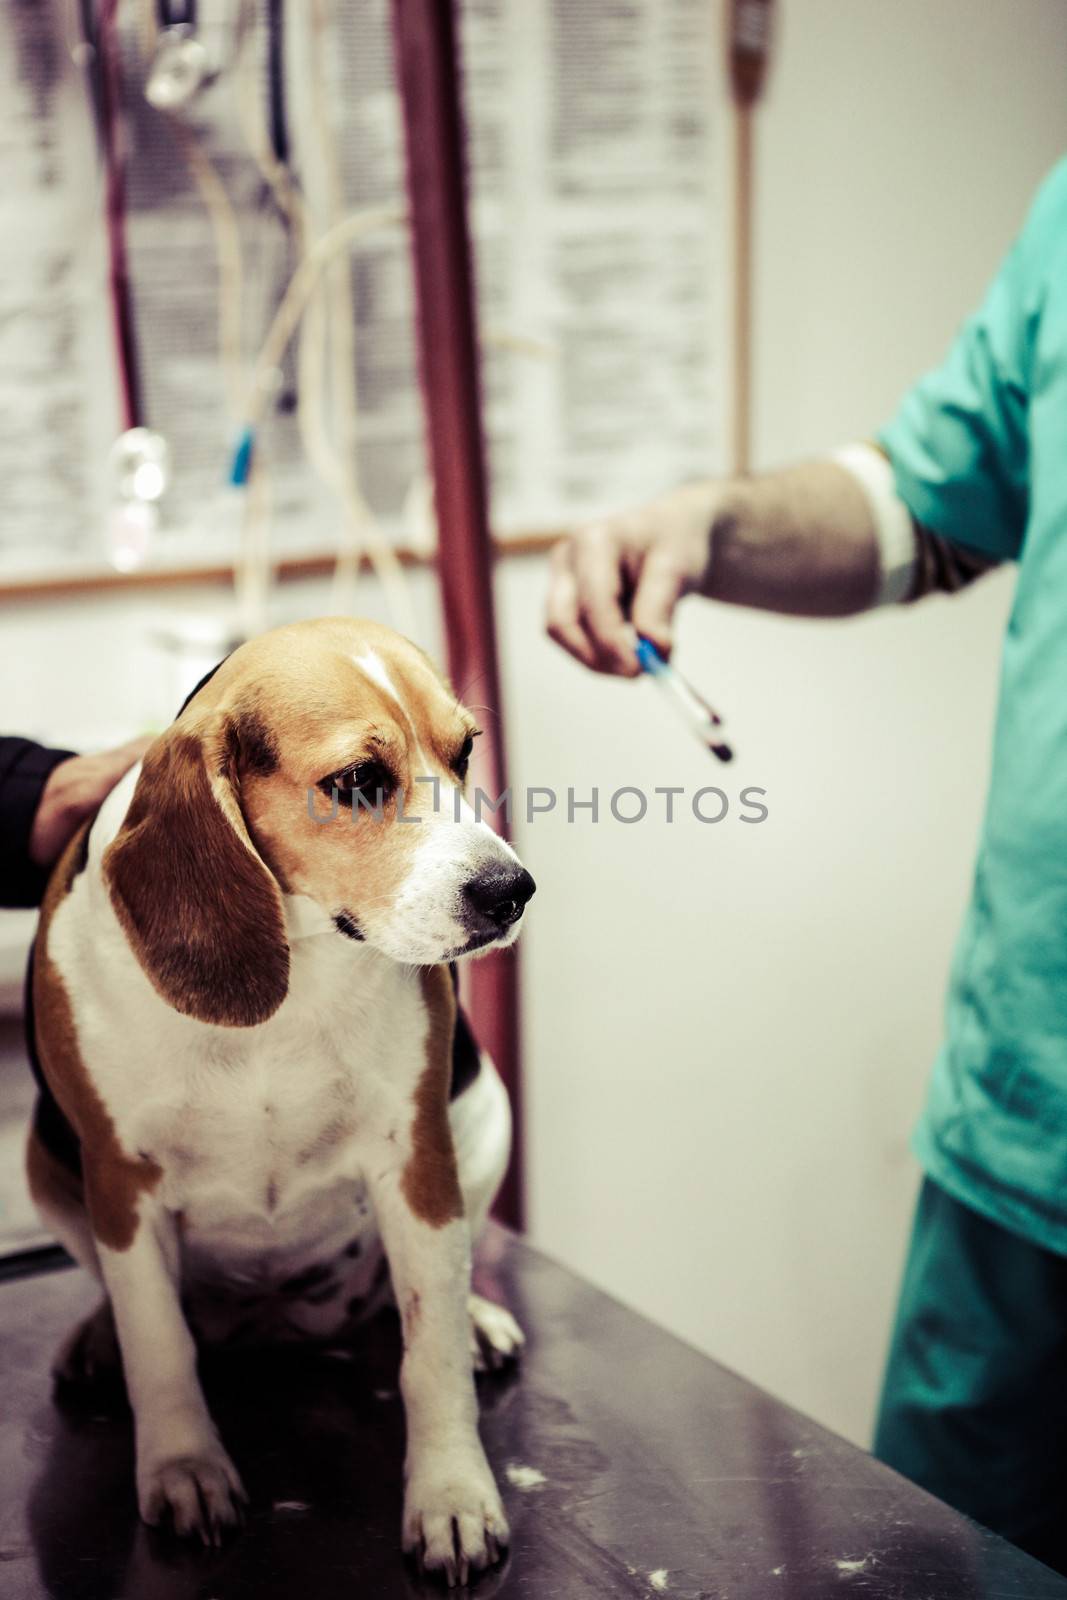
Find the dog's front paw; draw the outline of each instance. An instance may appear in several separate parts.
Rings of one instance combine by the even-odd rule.
[[[403,1546],[406,1554],[413,1555],[424,1571],[444,1574],[450,1587],[467,1582],[472,1571],[479,1572],[499,1561],[509,1542],[509,1529],[501,1500],[486,1459],[451,1457],[445,1452],[412,1470],[406,1491],[403,1524]]]
[[[216,1441],[193,1452],[150,1461],[138,1466],[138,1498],[140,1513],[145,1522],[155,1525],[169,1521],[179,1536],[198,1535],[204,1544],[221,1545],[223,1535],[241,1521],[247,1497],[236,1469],[220,1443]]]
[[[468,1301],[472,1365],[476,1372],[495,1371],[517,1360],[526,1339],[516,1320],[507,1309],[476,1294],[470,1294]]]

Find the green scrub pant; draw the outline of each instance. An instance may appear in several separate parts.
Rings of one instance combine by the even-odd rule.
[[[874,1454],[905,1476],[1055,1568],[1067,1573],[1067,1259],[1030,1243],[965,1207],[927,1178],[921,1190],[877,1422]]]

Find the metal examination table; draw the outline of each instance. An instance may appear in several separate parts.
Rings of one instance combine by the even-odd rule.
[[[674,1597],[679,1600],[939,1600],[1067,1600],[1067,1581],[959,1516],[858,1451],[601,1294],[503,1231],[493,1230],[481,1255],[480,1287],[502,1293],[528,1330],[529,1346],[521,1374],[482,1380],[482,1432],[504,1490],[514,1537],[507,1565],[472,1588],[475,1595],[551,1600]],[[5,1600],[383,1600],[446,1592],[407,1569],[398,1552],[402,1448],[395,1318],[378,1323],[355,1359],[302,1354],[244,1358],[208,1370],[205,1382],[214,1413],[253,1500],[247,1528],[220,1552],[186,1546],[140,1525],[133,1502],[130,1421],[118,1406],[60,1410],[51,1398],[48,1365],[59,1338],[95,1297],[82,1273],[63,1268],[0,1285],[3,1412],[0,1421],[0,1595]]]

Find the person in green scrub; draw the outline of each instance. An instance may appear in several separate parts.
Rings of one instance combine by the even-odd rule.
[[[686,593],[793,614],[832,617],[961,587],[993,565],[1013,560],[1019,575],[1004,647],[991,780],[973,887],[951,973],[946,1032],[914,1143],[924,1174],[877,1423],[875,1453],[910,1478],[1062,1571],[1067,1567],[1067,160],[1050,173],[979,311],[963,327],[943,364],[918,382],[876,440],[846,447],[827,459],[746,479],[689,486],[636,511],[583,528],[553,551],[547,621],[551,636],[590,669],[636,677],[635,630],[670,652],[673,608]]]

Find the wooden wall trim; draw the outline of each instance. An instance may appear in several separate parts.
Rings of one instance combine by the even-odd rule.
[[[186,567],[148,568],[129,573],[116,573],[105,568],[37,577],[0,579],[0,605],[25,600],[67,599],[92,594],[151,590],[232,583],[234,576],[233,562]],[[280,560],[273,566],[274,581],[283,583],[330,576],[336,562],[335,552],[325,552]],[[545,530],[492,540],[494,560],[508,557],[538,555],[547,552],[562,535],[563,530]],[[422,552],[410,547],[399,547],[396,552],[403,567],[436,567],[437,552]],[[370,559],[364,556],[360,573],[370,570]]]

